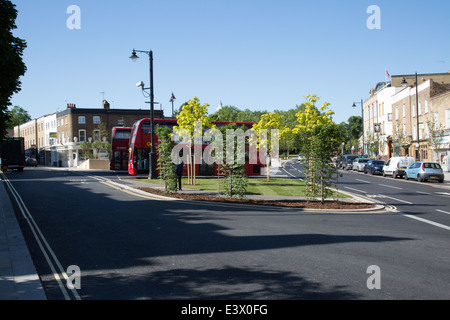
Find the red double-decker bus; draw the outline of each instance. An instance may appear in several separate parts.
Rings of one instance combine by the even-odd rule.
[[[124,171],[128,169],[129,149],[129,143],[131,135],[132,128],[126,127],[114,127],[112,130],[111,147],[112,151],[111,153],[110,170]]]
[[[151,138],[150,134],[151,130],[151,123],[149,117],[136,122],[133,127],[129,144],[129,151],[128,172],[130,175],[149,174],[149,156],[151,148]],[[204,162],[196,165],[196,171],[199,176],[216,176],[218,172],[216,163],[210,165]],[[246,175],[251,176],[256,176],[261,174],[261,168],[265,166],[259,162],[255,164],[246,163]],[[169,126],[173,131],[173,127],[177,125],[177,119],[154,119],[155,128],[158,126]],[[212,123],[218,127],[224,126],[231,123],[234,123],[238,126],[245,126],[251,128],[254,123],[244,122],[233,122],[213,121]],[[155,132],[154,137],[155,147],[160,143]],[[187,170],[185,165],[183,175],[187,175]],[[204,144],[202,148],[203,150],[208,144]]]

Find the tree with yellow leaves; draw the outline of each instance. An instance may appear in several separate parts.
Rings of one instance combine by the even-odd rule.
[[[279,142],[282,137],[289,132],[288,128],[284,128],[283,121],[283,116],[279,114],[274,112],[262,114],[260,121],[256,124],[253,125],[252,129],[256,132],[257,138],[257,146],[259,150],[259,154],[260,160],[265,159],[267,170],[267,181],[270,182],[270,173],[271,159],[278,158],[279,160]]]
[[[193,184],[194,186],[196,182],[195,180],[196,172],[195,167],[196,163],[201,157],[203,133],[203,128],[206,127],[212,129],[216,128],[211,124],[211,120],[208,114],[208,110],[209,104],[201,104],[199,99],[197,97],[193,97],[193,99],[188,101],[187,103],[183,105],[181,111],[176,116],[178,126],[174,126],[174,134],[184,137],[184,141],[187,145],[188,153],[187,157],[188,173],[188,184]],[[194,146],[194,155],[193,157],[192,150]]]
[[[320,98],[316,95],[306,96],[305,109],[301,111],[296,114],[298,122],[293,132],[301,137],[300,152],[306,157],[305,162],[308,187],[307,190],[307,196],[312,195],[313,197],[319,194],[318,186],[320,186],[320,194],[323,202],[329,191],[326,187],[331,186],[331,176],[336,172],[336,168],[332,164],[331,157],[331,153],[337,150],[342,140],[338,126],[333,122],[332,117],[335,113],[329,107],[330,103],[323,103],[319,108],[316,105]]]

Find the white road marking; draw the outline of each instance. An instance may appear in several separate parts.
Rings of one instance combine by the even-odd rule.
[[[381,186],[387,187],[400,190],[403,190],[403,188],[392,186],[387,185],[383,184],[378,184]]]
[[[430,220],[425,219],[408,214],[407,214],[400,212],[397,211],[397,213],[403,216],[413,219],[429,224],[443,229],[448,230],[450,231],[450,226],[449,226],[434,222]]]
[[[437,209],[436,210],[437,212],[446,213],[444,214],[449,214],[450,216],[450,212],[445,211]]]
[[[361,192],[366,194],[367,192],[363,190],[360,190],[345,186],[344,187],[344,188],[352,190],[357,192]]]
[[[396,198],[383,195],[383,197],[388,198],[393,200],[398,201],[403,203],[412,205],[413,203],[399,199]]]

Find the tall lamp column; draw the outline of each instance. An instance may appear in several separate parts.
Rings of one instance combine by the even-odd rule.
[[[419,111],[418,92],[418,75],[416,71],[415,73],[415,81],[416,101],[416,126],[417,142],[416,146],[418,151],[417,152],[417,159],[419,162],[421,158],[420,151],[420,141],[419,118]],[[402,86],[405,86],[409,83],[406,81],[406,77],[403,77],[403,79],[401,83]]]
[[[151,148],[149,156],[149,179],[157,179],[158,175],[157,174],[157,161],[156,156],[154,136],[155,132],[154,119],[154,94],[153,71],[153,51],[145,51],[137,50],[133,49],[132,54],[130,57],[134,62],[139,58],[136,53],[138,52],[142,53],[146,53],[149,57],[150,71],[150,88],[148,88],[150,91],[150,107],[151,129]],[[144,87],[141,88],[144,90]]]
[[[364,127],[364,112],[363,107],[364,109],[363,99],[361,99],[361,102],[354,102],[352,106],[354,108],[356,108],[356,105],[357,103],[361,105],[361,109],[362,125],[362,155],[366,154],[365,153],[365,141],[364,134],[365,136]]]

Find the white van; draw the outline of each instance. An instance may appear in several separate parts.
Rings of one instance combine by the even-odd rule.
[[[446,157],[443,157],[442,161],[442,165],[443,171],[448,172],[450,172],[450,164],[449,160],[450,160],[449,156],[444,156]]]
[[[402,156],[404,157],[394,157],[390,158],[383,168],[383,176],[386,177],[387,175],[391,175],[395,178],[399,177],[403,178],[405,170],[406,169],[416,161],[413,157]]]

